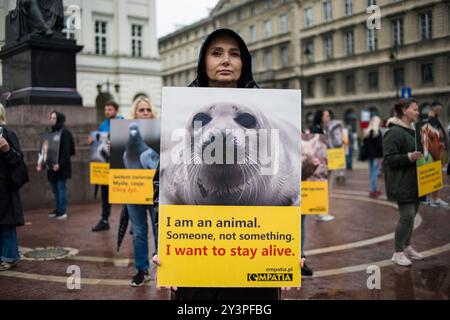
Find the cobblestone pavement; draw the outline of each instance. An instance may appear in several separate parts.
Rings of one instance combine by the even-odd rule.
[[[310,215],[306,220],[306,236],[307,264],[316,272],[312,278],[303,277],[301,290],[290,290],[282,294],[283,299],[450,299],[450,208],[432,208],[422,205],[419,210],[412,243],[418,250],[426,255],[425,261],[414,262],[411,268],[393,266],[391,260],[394,244],[394,231],[398,216],[396,205],[386,201],[383,195],[378,201],[368,197],[368,170],[360,164],[351,171],[347,171],[345,183],[335,184],[331,199],[331,213],[337,217],[333,222],[320,222]],[[60,221],[47,218],[48,210],[37,210],[26,212],[26,226],[19,228],[19,241],[22,253],[41,247],[59,247],[68,249],[51,252],[55,254],[74,254],[63,259],[47,261],[24,260],[13,270],[0,272],[0,299],[75,299],[166,300],[171,298],[168,289],[157,290],[153,280],[145,286],[137,288],[129,286],[134,272],[131,236],[127,233],[120,252],[116,251],[117,232],[120,206],[113,206],[110,231],[91,233],[91,229],[100,219],[100,204],[69,206],[69,219]],[[72,264],[80,267],[82,280],[80,290],[69,290],[66,285],[68,276],[67,270]],[[368,290],[367,285],[368,276],[367,268],[372,265],[379,265],[381,272],[381,290]],[[449,202],[450,187],[447,180],[440,197]],[[379,179],[381,188],[383,180]]]

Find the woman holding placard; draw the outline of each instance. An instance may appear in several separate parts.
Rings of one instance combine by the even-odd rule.
[[[422,157],[422,153],[416,151],[416,145],[414,124],[417,120],[419,115],[419,109],[415,100],[403,100],[395,105],[395,116],[388,121],[388,125],[389,129],[383,138],[383,146],[385,170],[386,188],[388,199],[398,202],[400,217],[395,232],[395,251],[391,260],[400,266],[410,266],[412,263],[410,259],[419,260],[425,258],[413,248],[410,243],[413,231],[415,217],[417,213],[420,203],[418,192],[418,188],[416,162]]]
[[[148,210],[150,213],[150,218],[153,230],[155,253],[156,255],[157,249],[158,227],[157,227],[154,207],[151,205],[128,204],[126,205],[131,223],[131,228],[133,235],[133,245],[135,264],[137,271],[136,275],[132,279],[131,285],[135,287],[143,285],[150,280],[149,268],[150,270],[149,257],[148,234]],[[156,109],[148,98],[140,95],[133,103],[131,110],[131,119],[156,119]]]

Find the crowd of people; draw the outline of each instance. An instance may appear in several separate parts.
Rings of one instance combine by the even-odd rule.
[[[397,202],[399,210],[399,219],[395,232],[395,246],[392,260],[399,265],[406,266],[411,265],[411,259],[420,260],[424,257],[411,246],[414,220],[421,201],[433,207],[449,205],[435,192],[426,199],[419,199],[417,188],[416,162],[423,156],[416,148],[414,124],[419,120],[419,110],[415,100],[404,100],[395,105],[395,115],[385,123],[377,116],[373,116],[367,129],[362,132],[362,149],[366,154],[363,158],[368,161],[370,184],[368,188],[368,197],[377,198],[382,195],[378,182],[381,170],[385,177],[387,199]],[[203,44],[198,64],[198,74],[190,86],[196,87],[258,88],[251,71],[251,56],[242,38],[230,29],[219,29],[210,34]],[[14,132],[6,126],[5,109],[0,105],[0,190],[0,253],[1,261],[0,270],[12,269],[20,260],[16,228],[24,224],[24,220],[19,191],[9,186],[11,168],[23,159],[19,141]],[[150,279],[149,220],[153,230],[155,251],[151,260],[157,265],[164,264],[157,256],[159,170],[154,180],[155,186],[154,205],[144,205],[126,204],[123,209],[127,210],[131,223],[131,227],[135,265],[137,272],[131,282],[132,286],[141,286]],[[45,170],[51,187],[55,196],[55,208],[48,217],[59,219],[67,219],[67,181],[71,176],[71,157],[75,155],[75,145],[71,132],[65,125],[65,118],[62,113],[55,111],[49,115],[50,131],[60,133],[60,149],[58,162],[50,166],[38,165],[37,171]],[[179,288],[174,294],[174,299],[245,299],[250,297],[264,299],[277,299],[280,295],[279,289],[269,288]],[[158,116],[152,103],[147,97],[138,97],[133,104],[130,119],[153,119]],[[434,102],[426,119],[421,119],[441,129],[443,146],[442,161],[446,161],[446,153],[448,149],[448,138],[441,120],[442,105]],[[101,186],[101,196],[102,208],[100,221],[92,229],[93,233],[110,230],[109,220],[111,212],[111,205],[108,200],[108,186]],[[308,131],[315,134],[325,134],[327,125],[331,118],[329,110],[318,110]],[[105,104],[104,112],[106,119],[97,130],[110,133],[112,119],[123,119],[119,114],[119,106],[114,102],[110,101]],[[306,257],[303,249],[306,242],[306,216],[302,215],[302,243],[301,268],[303,276],[310,276],[314,273],[306,264]],[[345,143],[348,170],[352,168],[353,142],[348,139]],[[329,194],[332,195],[333,179],[342,182],[343,171],[329,172]],[[318,215],[317,219],[322,222],[334,221],[335,217],[330,213]],[[87,143],[91,144],[93,140],[89,138]]]

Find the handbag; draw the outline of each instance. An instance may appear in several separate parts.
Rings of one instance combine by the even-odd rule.
[[[25,184],[30,181],[29,180],[28,170],[22,156],[20,156],[20,160],[16,163],[8,165],[9,169],[8,186],[11,190],[18,190]],[[8,135],[8,131],[4,129],[3,133],[5,138],[10,146],[14,152],[18,152],[13,147],[10,137]]]
[[[368,140],[369,139],[365,138],[362,143],[360,149],[358,160],[361,161],[366,161],[368,158]]]
[[[17,163],[15,164],[10,166],[10,174],[9,185],[12,190],[18,190],[29,181],[28,169],[24,161],[22,159]]]

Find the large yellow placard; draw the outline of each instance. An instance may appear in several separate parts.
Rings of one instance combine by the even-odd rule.
[[[328,185],[328,181],[301,181],[301,214],[324,214],[329,213]]]
[[[330,170],[330,171],[343,169],[346,167],[345,150],[343,147],[341,148],[337,148],[327,149],[328,166],[328,170]]]
[[[426,195],[443,188],[442,167],[441,161],[436,161],[431,163],[420,166],[417,167],[418,186],[419,192],[419,197]]]
[[[159,254],[161,265],[158,269],[158,286],[199,287],[299,287],[301,282],[300,269],[300,207],[262,207],[252,206],[246,207],[224,206],[184,206],[160,205],[159,228]]]
[[[110,167],[109,163],[103,163],[91,162],[90,165],[90,183],[93,185],[108,185],[109,183],[109,171]]]
[[[134,170],[128,169],[110,169],[109,180],[109,203],[116,204],[153,204],[153,178],[157,170],[138,169]]]

